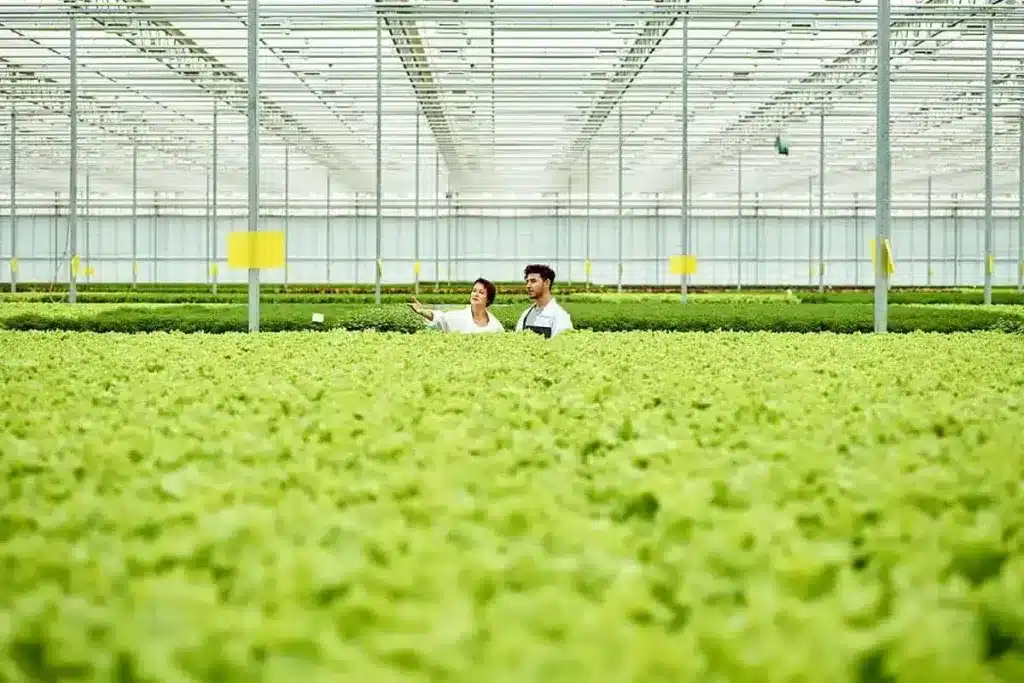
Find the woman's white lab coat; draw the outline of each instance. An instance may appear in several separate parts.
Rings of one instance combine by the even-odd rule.
[[[503,324],[488,310],[487,312],[488,320],[487,326],[479,326],[473,319],[471,307],[467,305],[465,308],[445,311],[432,310],[433,319],[427,322],[426,326],[446,332],[469,334],[504,332]]]

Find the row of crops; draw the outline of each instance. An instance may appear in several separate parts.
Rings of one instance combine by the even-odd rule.
[[[824,292],[783,290],[697,291],[688,295],[685,307],[678,291],[615,292],[589,290],[579,287],[557,287],[556,296],[572,316],[576,329],[599,332],[646,331],[715,331],[833,332],[840,333],[869,332],[874,329],[873,291]],[[83,286],[74,305],[58,305],[67,302],[67,291],[47,291],[45,284],[0,294],[0,330],[69,330],[124,333],[161,331],[214,332],[247,331],[247,294],[243,285],[223,286],[215,293],[203,285],[140,285],[138,289],[101,285]],[[308,286],[288,287],[264,286],[261,301],[261,329],[268,331],[330,330],[374,330],[382,332],[414,332],[423,330],[422,321],[408,310],[412,287],[391,286],[382,292],[380,305],[375,304],[375,292],[365,286],[333,287]],[[889,329],[894,332],[928,331],[947,332],[982,330],[1020,331],[1024,320],[1024,294],[1011,290],[996,290],[992,306],[984,306],[980,290],[903,290],[890,292]],[[512,327],[529,302],[521,284],[501,284],[493,311],[506,327]],[[469,284],[434,290],[423,288],[418,297],[424,305],[445,307],[467,305]]]
[[[458,683],[540,681],[555,683],[1021,683],[1024,671],[1024,299],[1014,290],[997,290],[989,307],[978,290],[891,290],[888,335],[855,334],[873,331],[872,291],[695,290],[681,306],[678,292],[556,287],[579,332],[547,340],[532,334],[454,335],[427,332],[408,306],[412,287],[385,287],[380,306],[367,286],[263,286],[260,335],[234,334],[249,329],[244,285],[81,286],[77,304],[46,283],[0,294],[0,675],[0,682],[243,683],[272,682]],[[529,303],[521,283],[501,283],[494,312],[509,329]],[[441,307],[467,305],[469,284],[421,288],[419,301]]]
[[[1024,680],[1024,367],[1020,337],[997,332],[889,335],[665,334],[654,332],[566,335],[550,342],[534,335],[311,335],[106,335],[0,332],[0,681],[122,681],[238,683],[265,681],[640,683],[1018,683]]]

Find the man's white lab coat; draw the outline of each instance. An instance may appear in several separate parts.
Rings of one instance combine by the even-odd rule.
[[[516,331],[521,331],[529,328],[526,324],[527,319],[535,309],[537,310],[536,316],[529,326],[533,331],[542,333],[546,336],[552,337],[562,332],[573,329],[572,319],[566,310],[558,304],[553,297],[542,309],[536,309],[533,305],[523,312],[516,325]],[[545,331],[550,330],[550,335]]]

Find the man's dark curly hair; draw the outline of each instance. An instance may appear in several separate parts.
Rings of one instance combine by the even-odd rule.
[[[551,286],[553,286],[555,282],[555,271],[547,265],[539,264],[530,264],[525,267],[524,272],[524,279],[528,277],[531,274],[536,274],[543,280],[548,280]]]

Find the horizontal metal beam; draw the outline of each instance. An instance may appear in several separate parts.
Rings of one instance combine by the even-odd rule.
[[[11,102],[31,104],[50,114],[66,117],[70,116],[70,103],[67,87],[49,76],[35,72],[0,55],[0,95]],[[79,122],[125,140],[132,140],[137,126],[147,127],[151,124],[142,116],[129,113],[119,106],[99,100],[92,95],[79,93],[77,107]],[[169,134],[152,134],[147,137],[147,148],[173,156],[181,152],[180,139]],[[47,136],[42,138],[29,134],[33,141],[45,140],[56,147],[64,143],[61,138]],[[23,108],[23,115],[30,129],[32,111]],[[181,160],[187,164],[189,160]]]
[[[589,146],[594,137],[604,125],[616,106],[642,71],[644,67],[674,24],[682,15],[675,9],[679,4],[678,0],[653,0],[659,9],[655,18],[647,18],[638,30],[638,34],[633,43],[620,58],[609,79],[605,90],[599,95],[586,116],[579,134],[572,142],[564,154],[549,165],[549,170],[572,167]]]
[[[173,72],[205,91],[239,115],[247,115],[247,79],[222,63],[170,22],[143,17],[139,12],[148,6],[140,0],[63,0],[68,6],[77,7],[80,15],[91,20],[110,34],[120,37],[144,55],[152,58]],[[350,180],[356,188],[365,184],[365,174],[353,172],[353,165],[344,163],[337,150],[298,121],[282,107],[262,95],[259,114],[262,128],[280,137],[292,147],[329,169]]]
[[[775,129],[787,120],[816,114],[823,103],[828,106],[830,94],[838,91],[875,72],[877,65],[877,35],[874,35],[821,69],[812,73],[723,129],[718,135],[722,137],[757,138]],[[943,33],[964,23],[980,32],[984,32],[984,22],[980,20],[974,28],[969,23],[969,19],[991,16],[1000,9],[1002,16],[1019,10],[1015,5],[1005,5],[1003,0],[921,0],[921,4],[907,9],[902,20],[894,22],[891,31],[890,54],[895,57],[932,54],[949,44],[951,40],[939,38]],[[812,35],[817,33],[814,20],[791,26],[789,30],[798,29]],[[955,9],[960,11],[943,16],[930,6]],[[690,153],[697,154],[703,152],[703,146],[697,144]],[[830,11],[827,21],[836,21]]]
[[[438,149],[448,169],[453,172],[463,168],[459,154],[459,143],[453,131],[443,104],[443,93],[430,67],[424,42],[414,19],[403,17],[400,11],[398,14],[388,13],[383,15],[384,26],[388,30],[403,68],[416,95],[419,108],[434,134]],[[398,0],[403,4],[407,4],[409,0]],[[382,0],[376,0],[380,5]]]

